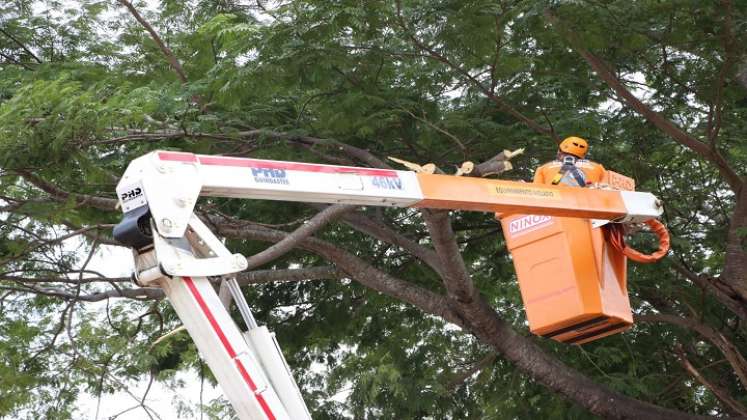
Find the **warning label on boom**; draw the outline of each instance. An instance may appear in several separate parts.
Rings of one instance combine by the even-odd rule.
[[[561,200],[560,192],[556,190],[552,189],[524,186],[507,186],[500,185],[492,187],[493,192],[500,196],[505,197],[530,198],[550,199],[557,200]]]

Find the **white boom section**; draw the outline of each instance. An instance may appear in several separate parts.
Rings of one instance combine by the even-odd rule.
[[[160,151],[150,153],[132,161],[117,188],[123,211],[127,212],[147,204],[155,220],[158,231],[165,237],[180,237],[184,234],[196,200],[200,195],[213,196],[278,200],[406,207],[424,199],[415,172],[263,160]]]
[[[159,283],[196,345],[240,419],[258,420],[262,419],[295,420],[311,417],[290,417],[275,391],[271,386],[260,364],[213,289],[213,285],[204,277],[176,277],[171,279],[163,278]]]
[[[241,420],[290,419],[311,420],[310,416],[297,386],[274,337],[265,327],[257,327],[254,322],[243,336],[205,275],[217,276],[230,274],[247,268],[246,260],[241,254],[232,254],[223,244],[196,216],[192,215],[184,236],[180,238],[164,238],[153,228],[153,246],[135,251],[136,279],[142,285],[157,285],[162,288]],[[236,284],[238,296],[234,296],[237,304],[253,319],[241,293]],[[190,271],[209,274],[188,275]]]

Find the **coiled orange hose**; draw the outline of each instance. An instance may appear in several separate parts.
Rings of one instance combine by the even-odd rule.
[[[663,223],[655,219],[652,219],[645,222],[650,228],[659,238],[659,249],[651,254],[644,254],[628,246],[624,238],[624,227],[619,224],[612,224],[608,225],[609,241],[614,247],[622,252],[626,256],[632,260],[641,263],[653,263],[663,258],[668,252],[670,248],[670,238],[667,230]]]

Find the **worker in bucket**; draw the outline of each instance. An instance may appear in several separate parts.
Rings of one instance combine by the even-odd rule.
[[[584,159],[589,149],[588,143],[585,139],[578,137],[572,136],[564,139],[559,145],[558,151],[556,159],[541,166],[536,170],[533,182],[543,184],[562,185],[576,187],[585,187],[588,185],[601,182],[605,174],[605,169],[601,164]]]

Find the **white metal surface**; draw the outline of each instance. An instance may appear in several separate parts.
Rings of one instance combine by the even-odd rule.
[[[266,327],[261,326],[248,331],[244,334],[251,347],[257,355],[274,388],[292,419],[312,419],[304,402],[299,389],[293,378],[292,373],[283,356],[282,352],[274,334],[269,331]]]
[[[156,228],[165,238],[183,237],[198,195],[279,200],[407,207],[423,199],[416,174],[409,171],[350,167],[215,156],[196,155],[189,153],[159,151],[150,153],[132,161],[117,187],[118,198],[125,212],[147,204],[156,223]]]
[[[371,205],[388,205],[406,207],[423,199],[416,173],[409,171],[402,171],[309,164],[252,159],[244,159],[225,157],[199,157],[201,165],[200,171],[203,188],[202,195],[262,199]]]
[[[120,203],[124,212],[143,206],[148,205],[158,230],[165,238],[178,238],[183,236],[201,189],[200,177],[198,164],[194,162],[174,161],[167,161],[159,159],[158,152],[152,152],[132,161],[123,175],[116,189]]]
[[[628,213],[628,215],[617,222],[625,222],[638,223],[653,219],[659,218],[663,213],[663,209],[659,200],[653,194],[649,193],[630,191],[619,191]]]
[[[259,347],[242,335],[215,291],[212,284],[202,275],[192,276],[187,273],[208,273],[218,276],[232,273],[246,268],[246,259],[239,254],[231,254],[225,245],[193,214],[183,238],[163,238],[157,230],[153,230],[154,247],[141,254],[135,253],[137,271],[136,276],[140,284],[156,284],[162,288],[241,420],[277,419],[310,420],[300,393],[277,345],[269,346],[262,340]],[[250,328],[256,329],[257,325],[235,279],[228,279],[235,300]],[[286,366],[285,370],[276,369],[277,364]],[[263,364],[274,367],[269,371]],[[261,352],[272,352],[265,356]]]
[[[264,419],[297,420],[288,414],[264,373],[261,366],[228,313],[223,306],[209,281],[205,278],[177,277],[172,279],[162,278],[160,284],[173,307],[218,381],[224,393],[236,411],[240,419],[255,420]]]
[[[155,230],[153,237],[157,258],[164,273],[173,276],[197,276],[202,277],[219,276],[244,270],[247,266],[247,260],[240,254],[233,254],[203,258],[195,258],[192,252],[190,244],[186,238],[171,239],[163,237]]]

